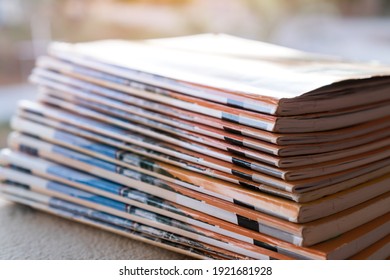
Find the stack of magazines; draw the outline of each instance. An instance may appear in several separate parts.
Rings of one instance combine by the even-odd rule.
[[[390,251],[390,68],[375,64],[354,63],[229,36],[207,35],[130,42],[113,40],[74,44],[52,43],[48,50],[48,56],[40,58],[30,80],[39,86],[37,101],[22,101],[12,121],[12,132],[9,137],[9,147],[1,152],[1,192],[6,198],[47,212],[202,259],[387,259]]]

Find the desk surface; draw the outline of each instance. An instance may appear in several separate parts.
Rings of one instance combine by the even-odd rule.
[[[186,259],[185,256],[149,245],[142,242],[137,241],[75,222],[41,212],[22,205],[15,204],[4,201],[0,197],[0,259],[128,259]]]

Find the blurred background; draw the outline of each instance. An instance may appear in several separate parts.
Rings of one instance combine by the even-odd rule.
[[[175,36],[211,32],[220,32],[274,43],[309,51],[336,55],[355,60],[374,60],[390,64],[390,0],[215,0],[30,0],[0,0],[0,147],[4,147],[8,129],[8,121],[14,110],[18,99],[34,99],[35,88],[28,84],[27,79],[37,56],[44,54],[47,44],[53,40],[73,42],[94,40],[110,38],[137,39]]]

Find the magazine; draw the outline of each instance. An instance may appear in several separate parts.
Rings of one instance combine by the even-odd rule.
[[[282,133],[298,133],[322,131],[337,129],[359,124],[379,118],[387,116],[386,109],[390,108],[390,102],[385,100],[381,102],[361,105],[342,110],[336,110],[334,107],[331,111],[320,113],[286,117],[279,117],[266,114],[251,112],[247,110],[237,109],[233,107],[226,106],[192,97],[186,96],[175,92],[163,90],[162,95],[160,89],[126,79],[100,72],[91,70],[85,71],[81,74],[77,72],[70,72],[69,67],[65,69],[49,69],[35,68],[32,74],[49,78],[54,72],[51,70],[59,71],[63,75],[67,75],[102,86],[135,95],[191,111],[198,112],[205,115],[266,131]],[[384,88],[384,95],[383,99],[386,99],[386,88]],[[157,96],[151,99],[150,95]]]
[[[390,70],[384,66],[333,61],[302,60],[283,60],[284,56],[279,57],[272,52],[264,53],[261,60],[244,59],[238,56],[220,55],[221,50],[225,48],[215,49],[213,53],[203,50],[208,48],[213,41],[224,40],[224,36],[209,36],[205,42],[205,36],[199,36],[195,42],[191,36],[192,49],[176,49],[177,37],[169,44],[169,39],[163,39],[165,45],[161,47],[157,41],[153,44],[143,41],[125,41],[113,40],[74,44],[54,43],[49,47],[49,54],[65,60],[132,80],[146,83],[151,86],[159,87],[184,94],[217,102],[268,114],[285,115],[296,115],[320,112],[365,104],[367,101],[365,93],[372,86],[373,91],[378,91],[371,102],[377,102],[388,100],[383,88],[388,82],[387,76]],[[246,46],[248,42],[241,39],[229,37],[229,44],[233,42]],[[203,51],[197,51],[198,46],[202,46]],[[247,52],[243,51],[241,55],[245,56]],[[189,38],[183,37],[181,42]],[[323,102],[326,97],[329,102]]]
[[[238,155],[243,155],[249,159],[239,158],[243,161],[253,159],[257,160],[267,156],[267,154],[253,150],[253,146],[248,148],[244,147],[237,147],[238,140],[230,138],[228,142],[204,136],[164,124],[160,122],[141,117],[135,115],[134,110],[127,112],[104,105],[92,102],[89,100],[74,100],[63,96],[72,96],[68,93],[62,92],[55,94],[51,91],[41,94],[38,98],[40,102],[66,109],[71,111],[78,108],[81,110],[85,109],[92,110],[110,117],[113,117],[112,121],[119,120],[134,124],[140,124],[163,132],[184,141],[188,141],[196,145],[198,144],[205,145]],[[276,156],[272,159],[275,165],[283,165],[285,168],[278,168],[285,172],[281,175],[286,179],[304,179],[315,175],[316,171],[314,167],[301,166],[311,163],[321,167],[321,174],[326,174],[338,169],[340,164],[353,161],[348,159],[354,156],[357,157],[363,154],[367,154],[382,148],[388,147],[388,137],[390,133],[388,129],[384,129],[379,131],[371,137],[369,143],[357,143],[362,138],[355,138],[354,144],[358,145],[348,149],[344,146],[343,152],[338,151],[326,152],[326,148],[322,146],[311,146],[321,154],[317,155],[302,155],[293,157],[287,153],[288,159],[280,158]],[[271,175],[278,176],[277,170],[255,162],[250,163],[260,171],[267,172]],[[329,143],[329,146],[338,146],[334,143]],[[64,98],[71,103],[64,102]],[[288,150],[288,148],[283,148],[283,150]],[[112,123],[111,121],[106,123]]]
[[[136,240],[141,241],[166,249],[199,259],[240,259],[245,257],[230,253],[226,254],[227,251],[215,248],[211,251],[212,246],[205,246],[198,242],[194,242],[190,239],[130,221],[122,218],[97,211],[72,203],[56,198],[47,196],[18,188],[12,185],[6,184],[1,184],[0,190],[5,198],[11,201],[27,205],[38,210],[42,211],[72,220],[113,232]]]
[[[135,115],[149,119],[143,123],[152,125],[155,121],[176,127],[167,131],[177,132],[181,131],[183,136],[202,143],[215,143],[223,146],[222,150],[226,150],[226,143],[245,147],[280,156],[295,156],[299,155],[323,153],[344,149],[343,152],[349,155],[345,149],[369,143],[385,137],[389,135],[388,129],[384,128],[377,130],[367,134],[356,135],[352,138],[347,138],[336,141],[331,141],[331,137],[328,136],[327,142],[305,145],[297,145],[292,143],[282,146],[244,136],[242,136],[235,131],[239,128],[231,129],[218,129],[208,126],[218,122],[217,119],[207,120],[201,116],[196,117],[188,115],[189,111],[175,109],[166,105],[135,97],[130,96],[121,92],[111,90],[87,83],[79,81],[75,82],[75,86],[68,86],[61,75],[53,74],[52,80],[44,79],[38,77],[32,76],[31,80],[40,85],[45,87],[41,89],[41,95],[47,96],[56,97],[103,112],[107,111],[119,117],[129,118],[133,121],[142,123]],[[222,142],[207,140],[203,140],[203,135],[217,139],[224,141]],[[309,139],[321,138],[317,135],[310,138],[310,134],[305,136],[300,134],[300,138]],[[382,121],[371,125],[379,128],[386,124]],[[340,131],[339,135],[345,135],[346,131]],[[337,159],[337,153],[334,153],[332,159]],[[157,128],[163,129],[164,125],[160,124]],[[317,162],[320,162],[321,158],[316,158]],[[365,130],[359,127],[360,132]],[[87,89],[82,89],[85,84]],[[228,147],[234,150],[230,144]]]
[[[69,91],[69,87],[77,88],[84,92],[98,94],[107,97],[112,100],[116,100],[128,105],[133,104],[143,108],[147,108],[151,110],[198,124],[204,125],[200,131],[209,127],[217,128],[226,132],[230,132],[236,135],[241,135],[245,137],[249,137],[280,145],[307,144],[325,144],[330,142],[348,139],[371,133],[380,128],[388,127],[388,116],[382,119],[364,123],[360,125],[353,126],[337,130],[311,133],[291,133],[287,134],[273,133],[241,125],[200,114],[196,112],[192,112],[175,107],[150,100],[151,99],[144,99],[144,94],[137,97],[123,92],[100,86],[74,78],[70,76],[60,75],[54,72],[47,72],[48,78],[44,78],[40,76],[33,74],[29,77],[33,82],[37,84],[59,90]],[[40,64],[40,60],[38,60],[37,64]]]
[[[284,221],[280,219],[246,208],[244,215],[248,215],[253,211],[260,220],[241,220],[240,216],[236,216],[236,223],[241,225],[295,244],[309,246],[324,241],[356,227],[375,218],[388,212],[387,205],[390,195],[388,193],[377,198],[375,198],[328,217],[311,222],[299,225]],[[72,166],[77,166],[77,169],[105,178],[109,178],[113,181],[124,185],[135,184],[130,187],[137,188],[142,188],[149,193],[153,188],[153,186],[141,181],[132,179],[134,173],[124,168],[117,171],[116,166],[107,162],[82,154],[35,139],[30,137],[12,134],[9,143],[10,147],[38,155],[44,158]],[[223,209],[229,209],[226,213],[232,214],[231,209],[235,205],[227,202],[218,201],[218,203],[227,203],[228,206],[222,207],[210,214],[222,219],[226,219],[226,217],[222,217],[224,213]],[[184,205],[195,210],[196,205],[196,201],[192,200],[187,197],[186,201],[181,200],[180,203],[187,203]],[[168,194],[163,197],[164,193],[160,188],[159,196],[168,200],[173,200],[172,195]],[[216,203],[216,199],[210,199],[208,203]],[[204,204],[203,204],[199,210],[204,211]],[[343,222],[348,219],[349,223]],[[205,199],[209,196],[202,196]]]
[[[338,212],[390,191],[390,176],[388,175],[331,196],[305,204],[299,204],[276,198],[270,195],[260,193],[248,190],[246,191],[236,186],[223,181],[216,181],[196,173],[179,169],[173,166],[163,164],[157,161],[96,142],[67,133],[41,126],[31,122],[26,122],[25,125],[13,126],[14,129],[32,135],[49,142],[66,147],[108,162],[145,174],[151,175],[167,181],[167,185],[171,182],[196,191],[243,206],[294,222],[309,222]],[[176,191],[180,191],[181,187],[176,187]]]
[[[299,202],[309,202],[347,189],[358,185],[357,183],[367,182],[372,179],[380,177],[386,174],[390,171],[390,166],[379,169],[364,175],[358,176],[349,180],[322,188],[298,194],[284,191],[248,180],[242,179],[237,180],[233,175],[209,168],[171,156],[159,152],[116,140],[105,136],[88,131],[84,129],[51,119],[42,117],[38,115],[20,109],[18,116],[23,117],[13,119],[12,124],[13,128],[19,131],[30,131],[34,126],[33,132],[42,130],[35,125],[40,124],[45,125],[46,137],[55,133],[50,131],[49,128],[54,128],[57,130],[67,132],[101,144],[105,144],[116,148],[122,151],[120,154],[127,152],[134,153],[138,155],[145,156],[161,165],[165,163],[182,168],[183,169],[202,174],[236,184],[245,189],[259,191],[271,194]],[[26,121],[28,120],[34,121],[33,123]],[[362,178],[365,178],[365,182]]]
[[[357,160],[357,166],[366,162],[370,163],[347,170],[343,170],[339,165],[340,170],[330,176],[324,175],[309,179],[299,180],[288,182],[260,172],[259,170],[253,170],[260,166],[241,158],[227,154],[224,155],[220,150],[215,149],[213,155],[222,159],[222,161],[209,156],[212,148],[205,149],[206,146],[202,146],[198,144],[194,145],[187,141],[181,141],[184,147],[160,141],[122,128],[115,125],[110,125],[91,118],[87,118],[77,115],[81,109],[77,111],[69,112],[31,102],[22,102],[20,106],[26,110],[42,116],[48,117],[68,123],[75,124],[88,130],[103,134],[109,133],[110,137],[114,137],[126,143],[136,144],[145,148],[156,150],[163,153],[186,160],[249,180],[264,184],[290,192],[299,192],[312,190],[314,188],[319,188],[344,181],[365,174],[382,167],[387,166],[390,159],[388,155],[390,151],[389,149],[384,148],[379,152],[371,154],[371,157],[357,159],[351,156],[351,160]],[[160,138],[166,140],[168,137],[178,143],[180,141],[163,133]],[[280,170],[267,166],[266,168],[268,172],[274,171],[281,174]],[[146,134],[160,135],[157,131],[149,130]],[[144,132],[145,130],[139,126],[138,132]],[[90,111],[88,112],[95,115],[91,117],[96,117],[96,112]],[[187,150],[193,148],[194,151]],[[376,161],[372,162],[376,157]]]
[[[383,260],[387,259],[388,260],[390,256],[390,235],[388,235],[388,236],[380,240],[374,244],[361,251],[357,254],[351,257],[350,259],[355,260]]]
[[[192,226],[180,221],[140,208],[88,192],[60,183],[45,180],[41,178],[10,168],[3,168],[2,173],[5,178],[9,182],[28,187],[29,190],[49,196],[58,198],[75,203],[100,211],[134,221],[134,222],[143,224],[177,234],[194,240],[230,251],[252,258],[259,259],[268,259],[272,256],[278,258],[284,257],[275,252],[247,243],[241,242],[235,239],[215,233],[201,228],[197,226]]]
[[[140,205],[146,209],[171,217],[180,219],[191,224],[195,224],[213,231],[218,231],[225,235],[253,244],[260,247],[264,247],[283,254],[300,259],[337,259],[349,257],[387,234],[388,234],[389,214],[383,216],[375,220],[337,237],[309,248],[295,246],[268,236],[238,227],[227,224],[220,220],[213,219],[202,213],[197,214],[185,207],[172,207],[173,204],[141,192],[127,188],[127,192],[122,191],[125,187],[120,185],[116,186],[111,182],[62,166],[39,159],[27,159],[30,157],[21,155],[18,159],[14,157],[11,162],[6,163],[3,157],[3,163],[19,170],[27,171],[27,167],[31,166],[32,161],[36,163],[33,167],[38,167],[44,165],[49,165],[58,169],[64,169],[55,176],[37,172],[36,169],[29,169],[29,172],[43,178],[48,178],[57,182],[65,183],[80,189],[94,192],[120,201],[129,202],[137,206]],[[100,191],[92,186],[106,186],[105,191]],[[118,191],[118,195],[113,195],[116,188]],[[198,222],[204,219],[207,223]],[[86,182],[83,185],[78,182]],[[221,229],[228,229],[222,232]],[[211,224],[216,225],[211,228]],[[26,162],[24,165],[20,162]]]

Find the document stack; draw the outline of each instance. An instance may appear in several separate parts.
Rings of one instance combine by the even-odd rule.
[[[390,67],[369,63],[351,62],[225,35],[206,35],[139,41],[112,40],[72,44],[55,42],[49,46],[48,55],[39,59],[30,79],[40,88],[36,101],[21,101],[12,122],[13,131],[9,137],[9,147],[1,152],[1,194],[8,199],[34,208],[201,259],[387,259],[390,252]]]

